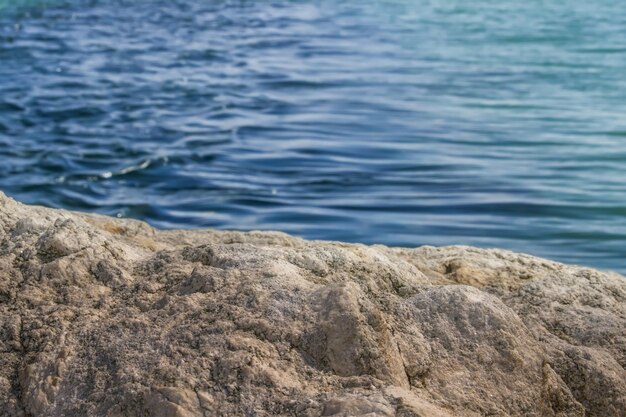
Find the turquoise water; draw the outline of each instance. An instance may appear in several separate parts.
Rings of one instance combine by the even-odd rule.
[[[0,189],[21,201],[143,219],[163,228],[212,227],[234,229],[276,229],[311,238],[409,246],[459,244],[508,248],[559,260],[626,272],[626,25],[621,3],[610,1],[490,1],[486,0],[338,1],[61,0],[12,2],[0,0]]]

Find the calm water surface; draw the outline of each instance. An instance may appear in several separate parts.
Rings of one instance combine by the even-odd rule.
[[[163,228],[212,227],[234,229],[278,229],[304,237],[409,246],[459,244],[509,248],[559,260],[626,271],[626,27],[622,5],[613,1],[466,0],[358,1],[78,0],[0,1],[0,189],[24,202],[139,218]]]

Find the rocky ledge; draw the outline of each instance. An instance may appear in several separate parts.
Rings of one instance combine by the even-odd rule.
[[[561,264],[507,251],[457,247],[405,249],[304,240],[273,232],[158,231],[141,222],[22,205],[0,194],[0,416],[157,416],[411,416],[430,417],[471,416],[626,416],[626,278],[616,274]]]

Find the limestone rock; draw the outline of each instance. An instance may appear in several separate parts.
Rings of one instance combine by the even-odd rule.
[[[626,279],[620,275],[571,266],[506,251],[458,247],[403,249],[329,242],[307,241],[276,232],[158,231],[141,222],[22,205],[0,194],[0,416],[192,417],[199,416],[325,416],[476,417],[480,416],[593,417],[626,416]]]

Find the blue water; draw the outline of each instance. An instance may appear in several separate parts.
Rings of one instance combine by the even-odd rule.
[[[607,0],[516,0],[296,1],[140,0],[0,0],[0,188],[20,201],[142,219],[162,228],[276,229],[310,238],[409,246],[459,244],[508,248],[559,260],[626,272],[626,25],[621,3]]]

